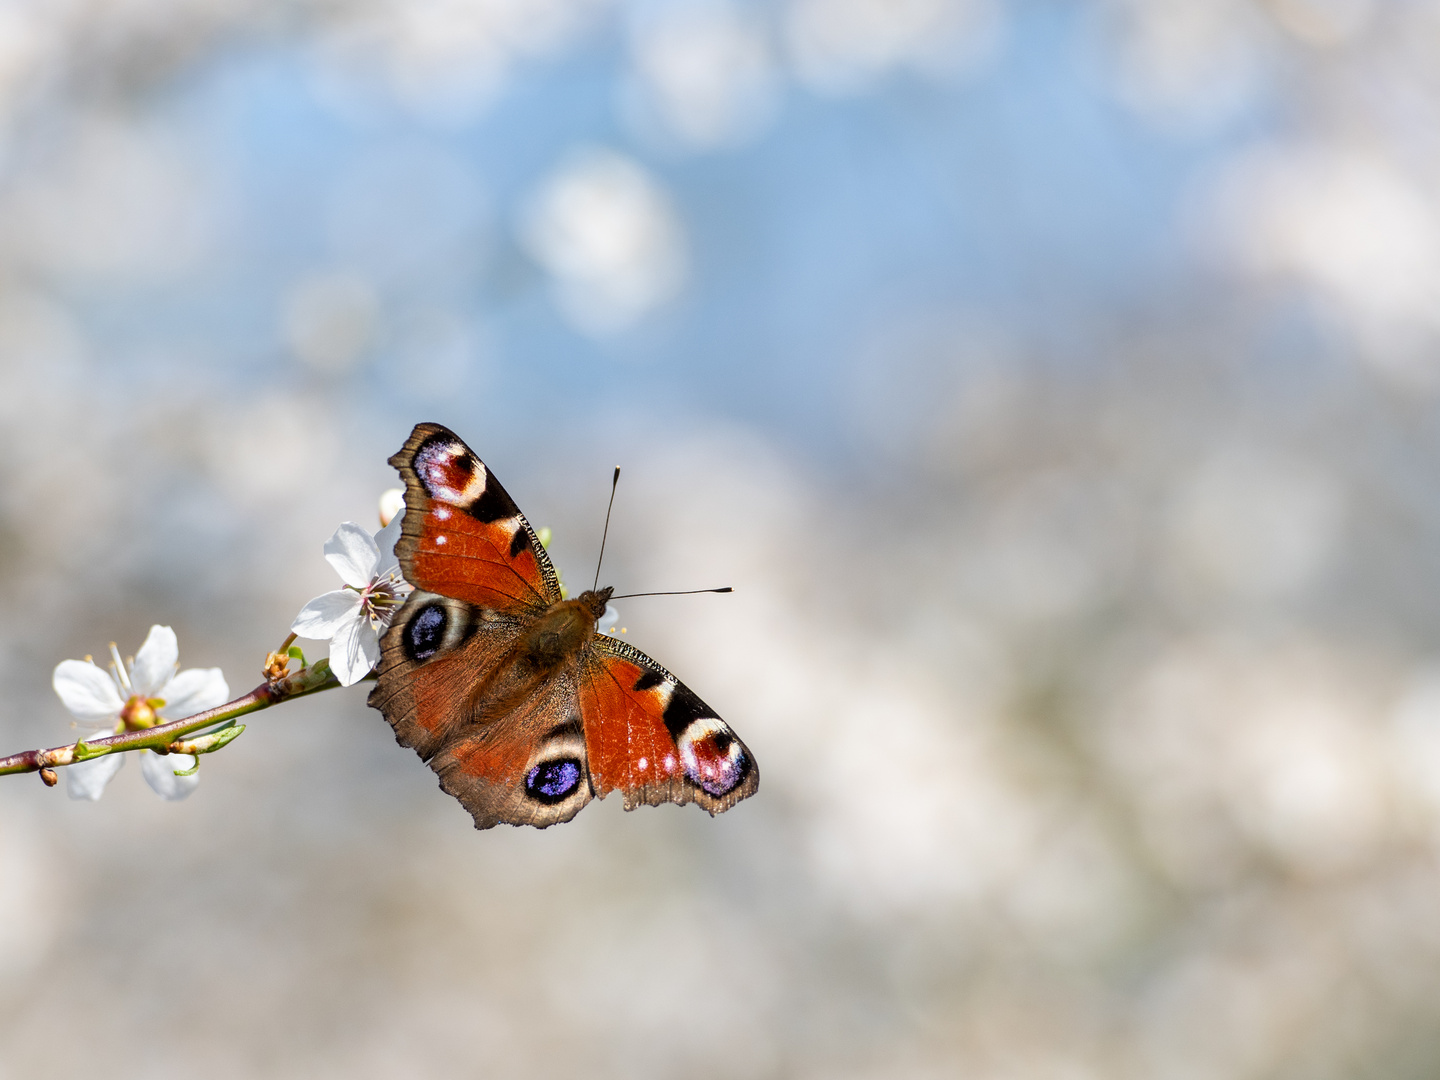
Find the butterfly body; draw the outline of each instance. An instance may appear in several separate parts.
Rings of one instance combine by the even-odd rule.
[[[527,662],[540,667],[551,667],[577,656],[588,647],[613,589],[608,587],[599,591],[587,591],[574,600],[562,601],[548,609],[526,632],[522,641],[522,651]]]
[[[396,551],[405,577],[416,587],[383,636],[377,686],[369,699],[394,727],[399,743],[413,747],[439,775],[441,787],[464,803],[480,829],[503,823],[544,826],[571,819],[592,797],[620,789],[628,809],[643,804],[697,802],[714,815],[756,791],[759,772],[747,748],[712,710],[661,666],[623,641],[595,632],[613,590],[608,587],[565,600],[545,549],[504,489],[457,436],[439,425],[421,424],[391,460],[406,481],[406,515]]]

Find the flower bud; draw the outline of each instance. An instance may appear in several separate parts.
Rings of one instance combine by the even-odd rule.
[[[392,519],[404,509],[404,491],[398,487],[386,490],[379,498],[379,517],[382,528],[389,525]]]

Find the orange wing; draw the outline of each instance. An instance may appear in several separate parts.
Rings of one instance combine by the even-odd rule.
[[[714,815],[756,792],[760,776],[753,756],[725,722],[662,666],[625,642],[598,633],[582,666],[578,691],[592,786],[597,797],[616,789],[623,791],[627,810],[640,805],[695,802]]]
[[[558,579],[548,556],[531,527],[503,487],[461,439],[439,424],[418,424],[402,449],[389,460],[399,471],[406,485],[406,513],[396,551],[405,579],[418,588],[494,610],[516,612],[541,609],[561,599]]]

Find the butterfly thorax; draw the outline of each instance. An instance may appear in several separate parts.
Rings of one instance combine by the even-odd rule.
[[[521,655],[537,670],[552,669],[575,657],[588,645],[613,589],[607,587],[598,591],[586,591],[573,600],[561,601],[548,608],[525,632],[520,648]]]

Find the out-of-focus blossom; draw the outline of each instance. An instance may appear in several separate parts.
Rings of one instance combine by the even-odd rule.
[[[1376,352],[1392,366],[1406,362],[1407,351],[1394,348],[1398,339],[1418,337],[1424,344],[1440,336],[1440,211],[1425,182],[1382,157],[1341,146],[1277,146],[1258,148],[1231,161],[1216,178],[1196,218],[1203,242],[1236,268],[1255,277],[1297,281],[1312,288],[1322,301],[1321,310],[1362,339],[1385,345]],[[1433,366],[1429,354],[1420,362]]]
[[[363,278],[347,272],[307,276],[292,288],[286,300],[283,321],[285,340],[296,357],[307,365],[322,371],[337,373],[351,367],[373,338],[377,315],[377,301],[374,290]]]
[[[1213,454],[1181,488],[1170,517],[1173,546],[1184,576],[1195,578],[1191,585],[1210,595],[1218,587],[1223,593],[1260,599],[1277,599],[1297,594],[1317,580],[1341,549],[1345,504],[1337,483],[1315,464],[1249,448],[1231,448]]]
[[[815,89],[834,93],[856,92],[894,69],[905,69],[942,77],[972,67],[995,51],[1002,23],[1000,7],[994,0],[808,0],[795,0],[789,13],[789,46],[800,78]]]
[[[521,224],[521,238],[528,251],[553,275],[559,307],[575,326],[588,333],[605,334],[625,329],[673,296],[682,284],[686,264],[681,226],[669,198],[657,181],[635,162],[612,151],[594,149],[581,152],[544,183]]]
[[[1265,20],[1256,5],[1239,0],[1168,0],[1164,4],[1139,0],[1113,0],[1093,7],[1105,29],[1098,37],[1105,58],[1100,62],[1121,101],[1162,128],[1184,132],[1208,130],[1238,114],[1253,101],[1262,70],[1265,51]]]
[[[90,120],[79,127],[45,168],[29,170],[0,206],[0,228],[6,236],[6,255],[43,273],[73,274],[95,281],[173,280],[193,265],[213,239],[213,193],[176,141],[136,125]]]
[[[271,465],[276,459],[305,461],[312,476],[331,477],[338,473],[342,447],[332,415],[318,404],[320,397],[289,391],[285,393],[268,393],[249,399],[244,410],[217,410],[197,436],[205,462],[227,500],[254,508],[275,508],[278,499],[287,498],[287,491],[274,485]],[[304,510],[292,503],[286,511]]]
[[[413,588],[403,579],[394,550],[403,524],[403,513],[395,515],[374,537],[354,523],[344,522],[325,545],[325,557],[345,583],[344,588],[323,594],[304,605],[290,629],[300,637],[330,640],[330,666],[343,686],[353,685],[371,671],[379,659],[379,636]]]
[[[638,85],[634,88],[644,119],[657,121],[668,133],[694,149],[708,149],[737,144],[760,131],[774,112],[778,84],[763,26],[757,18],[745,16],[728,3],[696,1],[690,3],[664,3],[637,20],[632,35],[632,49]]]
[[[108,736],[124,730],[142,730],[170,720],[181,719],[225,703],[229,698],[229,687],[219,668],[178,670],[178,642],[171,627],[154,625],[134,658],[128,664],[122,661],[115,644],[111,645],[113,660],[108,673],[90,661],[65,660],[56,666],[51,683],[67,709],[88,729],[85,740]],[[165,799],[178,800],[188,796],[198,783],[194,756],[185,754],[158,755],[148,750],[140,751],[142,772],[149,786]],[[107,784],[123,765],[126,754],[114,753],[77,762],[66,768],[68,794],[74,799],[99,800]]]
[[[469,122],[481,114],[507,84],[515,59],[550,53],[564,44],[582,28],[600,5],[594,0],[541,0],[525,3],[490,0],[417,0],[405,3],[383,3],[338,10],[325,42],[325,60],[333,67],[332,77],[343,83],[367,81],[379,73],[397,99],[429,119],[450,123]]]
[[[379,517],[382,529],[390,525],[398,515],[402,513],[404,508],[404,491],[400,488],[391,488],[382,493],[378,502]]]
[[[1375,0],[1275,0],[1267,5],[1270,14],[1278,25],[1298,39],[1312,45],[1332,48],[1355,40],[1373,24],[1380,4]]]

